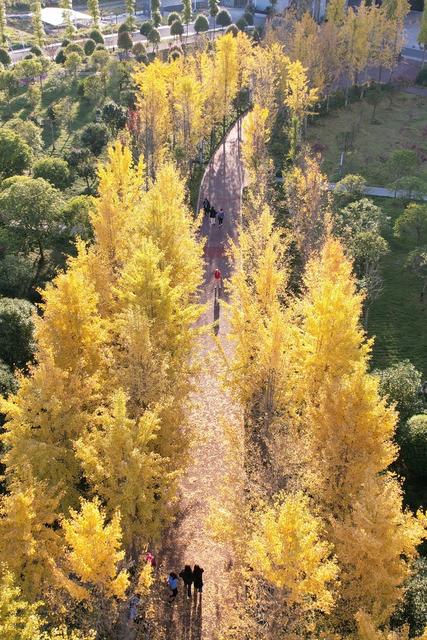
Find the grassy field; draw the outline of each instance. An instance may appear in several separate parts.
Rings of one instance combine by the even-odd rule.
[[[383,165],[394,149],[409,148],[416,151],[420,162],[419,175],[427,173],[427,98],[401,92],[389,92],[377,106],[374,125],[372,121],[373,106],[365,101],[357,101],[348,108],[342,108],[331,111],[328,115],[315,117],[308,130],[308,141],[321,153],[323,160],[323,168],[331,180],[339,179],[339,160],[344,136],[353,141],[353,148],[346,153],[343,173],[358,173],[364,176],[371,185],[385,185],[390,181]]]
[[[374,303],[371,308],[368,328],[369,334],[375,336],[375,343],[373,353],[373,367],[384,368],[401,359],[409,359],[423,374],[427,380],[427,307],[420,302],[421,283],[412,273],[405,269],[405,263],[408,253],[414,247],[405,240],[400,240],[393,237],[392,228],[394,221],[403,210],[404,205],[397,200],[385,198],[374,198],[375,202],[385,210],[390,217],[390,227],[386,234],[386,238],[390,246],[390,252],[383,260],[383,267],[384,286],[382,294]]]

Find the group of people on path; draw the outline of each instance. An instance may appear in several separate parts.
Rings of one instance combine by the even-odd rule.
[[[211,205],[209,199],[205,198],[202,205],[205,215],[209,216],[210,222],[211,225],[215,225],[218,218],[218,225],[221,226],[223,225],[225,213],[222,207],[218,212],[213,205]]]
[[[185,565],[184,569],[180,572],[178,576],[175,572],[171,572],[168,577],[167,581],[170,591],[170,602],[174,601],[178,593],[179,578],[182,579],[187,592],[187,597],[191,599],[191,591],[193,584],[194,586],[195,593],[202,593],[203,587],[203,575],[204,569],[199,566],[200,565],[195,564],[192,570],[190,565]]]

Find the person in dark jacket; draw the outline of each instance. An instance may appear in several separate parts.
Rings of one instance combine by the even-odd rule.
[[[184,569],[180,572],[179,576],[183,581],[187,589],[187,596],[191,598],[191,587],[193,583],[193,572],[190,566],[189,565],[185,565]]]
[[[193,574],[194,588],[200,593],[202,593],[203,585],[203,579],[202,575],[204,571],[204,569],[197,565],[198,564],[194,565]]]
[[[210,213],[211,206],[209,200],[206,198],[205,198],[202,205],[204,210],[204,214],[207,215]]]

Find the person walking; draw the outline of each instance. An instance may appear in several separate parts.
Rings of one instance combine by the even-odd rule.
[[[215,225],[217,213],[216,209],[212,206],[210,208],[210,223],[211,225]]]
[[[204,571],[204,569],[199,566],[198,564],[194,565],[193,573],[193,577],[195,592],[196,590],[200,593],[202,593],[203,585],[203,577],[202,575]]]
[[[216,268],[214,272],[214,290],[215,298],[220,297],[222,279],[222,275],[220,269]]]
[[[223,208],[221,208],[218,214],[218,224],[220,227],[223,223],[224,219],[224,212]]]
[[[139,593],[137,593],[132,597],[130,601],[130,605],[129,618],[131,622],[136,622],[138,617],[138,608],[140,604],[141,600],[141,597]]]
[[[182,578],[183,582],[187,589],[187,595],[190,599],[191,595],[191,589],[193,582],[193,572],[190,566],[189,565],[185,565],[184,569],[180,572],[179,577]]]
[[[179,579],[176,573],[172,572],[168,575],[167,583],[171,592],[170,595],[170,602],[174,601],[177,595],[178,591],[178,583]]]
[[[202,206],[203,206],[204,214],[207,215],[211,212],[210,211],[211,208],[209,200],[206,197],[203,201]]]

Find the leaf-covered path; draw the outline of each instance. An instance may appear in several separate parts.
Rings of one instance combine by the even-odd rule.
[[[171,639],[206,640],[213,638],[220,625],[226,605],[232,604],[237,594],[229,579],[233,558],[225,546],[215,541],[208,519],[211,501],[219,498],[225,482],[230,486],[242,469],[236,462],[232,463],[228,455],[224,430],[231,421],[239,429],[244,429],[241,417],[230,396],[222,387],[221,376],[223,361],[218,355],[215,338],[221,342],[226,353],[230,356],[231,345],[224,339],[228,331],[227,313],[221,300],[215,305],[213,275],[217,266],[225,278],[230,274],[230,265],[225,253],[229,238],[235,238],[240,214],[242,185],[242,172],[240,156],[239,123],[229,133],[208,167],[201,186],[200,203],[206,196],[217,210],[223,207],[225,214],[223,226],[211,225],[208,218],[204,219],[200,233],[206,238],[205,255],[205,278],[201,297],[207,308],[199,323],[211,327],[200,337],[200,347],[204,364],[197,378],[191,419],[195,432],[190,464],[181,483],[180,507],[177,519],[170,531],[161,567],[163,580],[171,569],[179,573],[185,564],[198,564],[204,568],[204,588],[202,597],[186,600],[182,580],[176,603],[165,607],[166,637]]]

